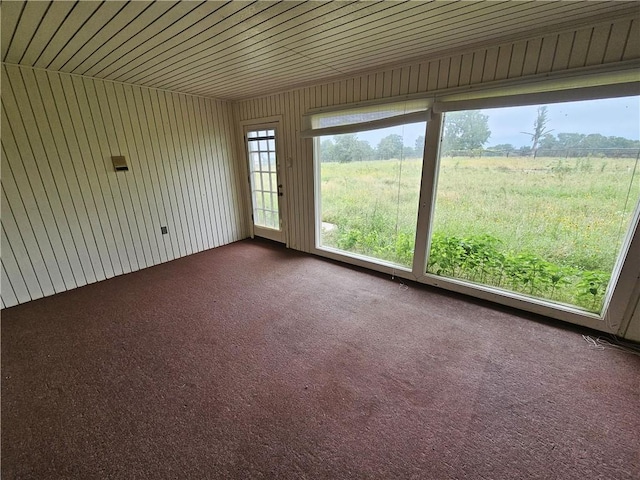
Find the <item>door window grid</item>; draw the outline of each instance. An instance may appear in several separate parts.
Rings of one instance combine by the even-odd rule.
[[[280,229],[279,220],[276,164],[275,135],[275,130],[248,131],[247,138],[250,160],[254,222],[256,226],[275,229]]]

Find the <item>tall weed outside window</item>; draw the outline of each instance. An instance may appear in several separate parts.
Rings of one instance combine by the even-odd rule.
[[[391,263],[410,268],[413,262],[424,139],[426,123],[422,122],[354,133],[319,137],[316,144],[320,171],[320,246]]]
[[[499,288],[595,312],[601,312],[605,293],[640,196],[640,143],[639,138],[640,112],[638,96],[618,99],[597,100],[557,104],[452,112],[445,115],[439,171],[427,272]]]

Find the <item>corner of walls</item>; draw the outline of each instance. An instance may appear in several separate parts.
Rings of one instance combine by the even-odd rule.
[[[247,230],[237,165],[232,104],[228,102],[28,67],[2,64],[2,262],[2,306],[7,307],[154,265],[245,238]],[[115,154],[126,158],[130,170],[116,172],[110,161]],[[167,227],[168,234],[161,234],[161,227]]]

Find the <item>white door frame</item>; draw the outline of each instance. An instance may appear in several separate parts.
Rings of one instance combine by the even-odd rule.
[[[288,219],[286,180],[286,172],[284,155],[283,140],[282,116],[273,116],[256,119],[246,120],[240,122],[240,130],[243,160],[243,170],[245,181],[245,196],[248,200],[247,207],[248,218],[250,219],[249,225],[251,238],[257,236],[284,243],[288,248],[289,244]],[[249,157],[247,145],[246,132],[253,130],[275,130],[276,160],[276,167],[278,183],[281,187],[282,196],[278,196],[278,204],[280,219],[280,230],[279,232],[264,228],[256,227],[253,220],[253,203],[251,191],[251,187],[249,161]]]

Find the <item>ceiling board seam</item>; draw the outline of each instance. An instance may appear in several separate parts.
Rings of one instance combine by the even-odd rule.
[[[460,55],[472,53],[473,51],[494,46],[500,46],[521,41],[528,41],[548,35],[558,35],[588,27],[594,28],[600,25],[613,23],[623,19],[635,19],[640,17],[634,10],[632,18],[629,13],[618,13],[604,19],[591,16],[573,24],[560,25],[557,30],[552,27],[547,27],[494,39],[466,45],[462,48],[443,50],[427,56],[417,56],[401,62],[385,64],[374,68],[366,68],[341,76],[327,77],[319,81],[310,81],[297,84],[275,92],[264,92],[260,94],[231,98],[234,101],[243,101],[266,95],[287,93],[298,89],[321,84],[336,82],[346,78],[355,77],[363,75],[381,73],[385,71],[418,63],[434,61],[447,56]]]
[[[404,41],[404,43],[412,43],[413,35],[409,34],[401,37]],[[486,28],[482,28],[481,22],[475,22],[480,24],[475,29],[474,31],[481,30],[486,31]],[[330,51],[334,50],[330,44],[327,44],[327,48],[321,51],[323,52]],[[401,49],[403,45],[397,43],[393,46],[397,49]],[[350,54],[350,58],[357,56],[357,52]],[[496,26],[493,30],[501,30],[501,26]],[[456,41],[460,40],[464,37],[456,37]],[[552,16],[552,15],[545,13],[545,16]],[[280,71],[286,72],[286,70],[282,70]],[[401,68],[401,66],[398,67]]]
[[[185,32],[190,28],[205,20],[225,6],[221,4],[221,6],[212,11],[199,20],[195,23],[181,30],[167,39],[145,51],[140,53],[129,61],[124,65],[117,68],[111,73],[115,76],[115,73],[129,65],[135,64],[138,59],[142,56],[147,54],[155,49],[160,47],[163,43],[168,42],[173,39]],[[185,16],[189,15],[198,8],[207,2],[201,2],[198,6],[186,14]],[[138,45],[122,56],[125,56],[137,49],[139,47]],[[175,24],[176,23],[185,17],[181,17],[180,19],[176,20]],[[150,61],[158,55],[150,57]],[[196,34],[191,37],[192,38],[199,34]],[[146,41],[149,41],[153,37],[152,37]],[[137,65],[133,67],[133,68],[137,68]],[[165,52],[157,54],[159,55]],[[109,66],[104,68],[108,68]]]
[[[167,30],[174,24],[179,22],[202,6],[205,2],[201,2],[192,9],[180,17],[174,20],[172,24],[164,28],[160,31],[147,38],[143,43],[136,45],[125,53],[120,54],[121,57],[127,55],[137,48],[138,48],[160,35]],[[96,74],[99,74],[108,68],[120,59],[117,58],[107,65],[101,68]],[[186,30],[186,28],[164,40],[166,41],[170,40],[174,38]],[[163,16],[167,14],[171,9],[165,12],[159,17],[153,23],[158,20]],[[129,41],[135,37],[130,37],[127,41],[123,42],[120,46],[124,45],[128,41]],[[147,29],[150,25],[144,28],[143,31]],[[93,68],[98,62],[90,68]],[[105,56],[101,61],[107,57]]]
[[[63,25],[67,20],[77,6],[77,3],[74,3],[71,8],[66,14],[63,20],[61,21],[56,29],[43,47],[33,63],[37,64],[43,54],[56,36]],[[25,55],[27,51],[25,48]]]
[[[75,38],[78,33],[95,14],[101,8],[104,3],[104,0],[82,23],[75,31],[67,40],[64,45],[59,48],[57,52],[51,59],[47,65],[47,67],[51,65],[72,40]],[[76,3],[69,13],[65,18],[64,22],[61,22],[60,26],[64,25],[67,19],[75,9],[75,7],[80,3]],[[39,59],[46,49],[46,47],[42,51],[38,58]],[[104,25],[97,31],[101,31],[104,27]],[[59,27],[56,31],[56,35],[60,29]],[[55,37],[52,35],[50,41]],[[47,42],[47,47],[51,43]],[[74,54],[77,53],[78,49]],[[66,64],[68,61],[64,63]]]
[[[26,2],[22,3],[22,7],[16,23],[10,40],[6,50],[5,56],[2,61],[4,61],[8,55],[10,51],[16,34],[19,28],[21,19],[22,19],[23,14],[26,7]]]
[[[284,65],[277,70],[270,70],[271,78],[272,83],[279,80],[277,79],[288,74],[288,72],[295,71],[297,67],[292,63],[290,62]],[[208,77],[197,83],[191,82],[184,80],[178,83],[173,83],[172,88],[179,89],[186,83],[193,89],[202,88],[206,88],[207,83],[211,83],[213,80],[217,80],[217,77],[214,78]],[[393,57],[395,52],[394,50],[385,50],[384,55],[386,57]],[[230,88],[243,87],[252,83],[251,81],[246,81],[239,85],[237,84]],[[395,50],[401,50],[400,45],[395,45]],[[398,66],[397,68],[404,68],[408,65]],[[352,74],[347,74],[346,78],[351,78]],[[169,85],[164,84],[163,87],[169,88]],[[436,60],[441,60],[449,57],[444,57]],[[495,48],[494,44],[489,48]],[[417,49],[417,46],[411,49],[413,50]],[[411,40],[407,40],[408,43]]]
[[[89,58],[121,32],[143,15],[152,5],[151,3],[148,7],[143,10],[119,30],[112,35],[104,44],[95,49],[93,53],[86,56]],[[129,37],[123,41],[118,46],[113,48],[98,60],[91,65],[85,68],[84,72],[92,69],[95,65],[99,63],[110,54],[121,47],[136,36],[134,35],[133,37]],[[161,15],[156,18],[148,25],[144,27],[141,31],[145,30],[159,20],[165,15],[176,7],[179,3],[174,3],[169,9],[164,11]],[[64,68],[66,64],[71,61],[72,55],[60,68]],[[122,9],[116,13],[112,19],[122,11]],[[101,31],[108,24],[106,23],[99,31]],[[83,62],[77,66],[81,66]]]
[[[171,78],[177,78],[173,83],[172,87],[168,86],[172,83],[165,76],[163,87],[180,89],[184,83],[194,86],[200,87],[215,80],[224,73],[234,69],[234,66],[225,66],[222,70],[219,65],[212,65],[203,68],[198,71],[198,77],[193,77],[194,71],[190,69],[191,78],[184,79],[185,72],[175,75]],[[250,66],[255,67],[256,63],[265,64],[265,59],[261,57],[255,57],[250,60],[246,67]],[[275,73],[283,75],[287,73],[291,68],[291,63],[288,65],[284,65],[276,72],[271,71],[271,73]],[[406,35],[401,38],[405,39],[405,43],[411,43],[413,35]],[[327,48],[322,51],[333,51],[335,47],[331,46],[330,42],[326,43]],[[438,52],[421,57],[422,58],[437,58]],[[216,66],[216,73],[213,77],[206,74]],[[372,68],[367,66],[362,69],[356,70],[356,72],[367,72]],[[350,58],[357,57],[357,52],[350,55]],[[546,17],[551,16],[546,12],[540,12]],[[404,63],[397,66],[399,68],[408,64]],[[486,44],[492,40],[490,40],[479,42]],[[277,57],[278,53],[269,57],[272,58]],[[346,73],[348,77],[355,73]],[[394,56],[390,54],[386,54],[387,57]],[[497,26],[494,30],[501,30]],[[477,29],[481,28],[480,24]],[[401,47],[396,45],[398,49]],[[468,48],[465,44],[464,48]]]
[[[152,7],[153,3],[151,1],[144,10],[140,11],[137,15],[129,21],[114,33],[104,43],[94,50],[92,54],[86,56],[86,59],[79,64],[76,68],[80,67],[81,65],[101,48],[105,45],[112,39],[134,22],[148,10]],[[62,69],[75,55],[82,47],[81,45],[80,48],[72,55],[69,58],[60,68]],[[112,18],[112,19],[119,15],[126,6],[126,3]],[[97,33],[102,31],[109,23],[105,23],[98,31]],[[93,13],[90,18],[100,9],[98,7]],[[92,67],[86,68],[85,66],[85,71]],[[175,6],[174,4],[169,10]],[[86,20],[83,24],[83,27],[86,22]],[[52,61],[55,61],[55,57]],[[79,31],[80,29],[76,30]]]
[[[249,8],[257,2],[253,2],[248,4],[241,9],[234,12],[229,16],[221,19],[201,32],[196,33],[190,37],[182,41],[181,43],[185,43],[201,35],[230,18]],[[199,45],[229,30],[242,23],[242,19],[239,22],[232,25],[217,33],[214,37],[210,37],[192,46],[185,50],[183,50],[176,55],[186,52]],[[178,48],[179,44],[157,53],[144,63],[148,62],[169,51],[174,48]],[[136,65],[119,75],[127,79],[135,75],[126,76],[134,69],[140,67],[140,65]],[[146,71],[156,67],[161,64],[161,61],[153,65],[146,67]],[[224,3],[220,8],[210,13],[206,18],[207,18],[219,11],[219,10],[226,5]],[[278,4],[274,3],[265,9],[266,10]],[[265,22],[266,20],[259,23],[259,25]]]
[[[325,5],[320,4],[319,6],[306,11],[279,24],[269,28],[260,33],[264,33],[297,18],[301,16],[309,13],[320,8]],[[247,32],[256,27],[278,16],[288,12],[294,9],[297,5],[289,9],[282,12],[277,15],[257,24],[247,28],[247,29],[242,32],[243,33]],[[159,71],[153,72],[150,77],[152,80],[158,76],[158,75],[162,75],[167,81],[173,77],[165,75],[166,70],[161,72]],[[205,53],[209,50],[205,48],[205,49],[199,51],[194,54],[207,53],[203,58],[205,62],[207,57],[225,50],[223,49],[213,52]],[[286,32],[291,29],[291,28],[281,32],[277,33],[265,38],[261,39],[260,42],[264,42],[276,36]],[[190,51],[191,49],[203,44],[211,40],[211,38],[202,41],[192,47],[188,50],[181,52],[179,53],[183,53],[186,51]],[[217,36],[241,24],[243,22],[238,22],[240,23],[235,24],[227,29],[215,35]],[[181,67],[176,67],[168,72],[175,72],[180,70],[184,68],[184,66],[179,66]],[[218,58],[217,60],[233,55],[236,51],[229,53]],[[304,24],[312,21],[312,19],[306,21],[301,24],[292,28],[297,28]],[[195,67],[191,67],[190,70],[192,73],[194,68],[201,67],[207,63]],[[266,47],[261,47],[259,50],[266,48],[272,48],[274,45],[270,45]],[[333,11],[334,12],[347,7],[348,5],[343,6],[345,7],[341,7]],[[247,54],[243,53],[238,57],[241,58],[244,56],[249,55]],[[154,65],[150,68],[153,68],[159,65],[159,63]],[[257,51],[253,49],[251,53],[255,53]],[[238,51],[243,52],[242,48]],[[234,46],[239,44],[237,42]],[[180,73],[176,74],[180,76]],[[198,73],[202,71],[201,69]],[[179,61],[185,61],[184,60]],[[149,77],[146,78],[149,79]]]
[[[221,59],[233,54],[231,53],[220,57],[216,59],[216,63],[212,62],[207,62],[206,58],[207,57],[203,58],[204,63],[201,63],[195,67],[195,72],[194,69],[189,70],[191,75],[195,73],[199,75],[197,78],[207,77],[209,71],[213,69],[219,72],[220,68],[224,68],[224,73],[235,69],[234,64],[227,62],[220,64]],[[260,51],[266,49],[271,49],[275,46],[282,47],[282,44],[281,46],[270,44],[272,45],[266,45],[257,49],[253,49],[249,52],[244,53],[241,49],[242,54],[232,61],[237,63],[237,60],[246,57],[254,56],[248,60],[253,61],[263,62],[267,59],[272,57],[265,57],[257,53]],[[184,75],[183,70],[179,70],[184,67],[178,67],[171,71],[175,72],[178,71],[175,75],[167,77],[166,75],[163,75],[165,81],[169,81],[176,78],[178,82],[182,81],[181,79]],[[338,25],[334,26],[322,31],[321,34],[326,34],[332,30],[342,27],[346,27],[348,25],[345,23]],[[276,36],[285,34],[292,28],[284,31],[270,36],[262,39],[261,38],[260,42],[265,42],[272,38]],[[280,43],[284,42],[300,34],[299,32],[290,35],[286,37],[280,38],[276,42]],[[388,10],[394,6],[390,6],[390,7],[370,13],[360,18],[365,18]],[[312,22],[316,19],[311,19],[306,21],[299,25],[295,25],[295,29],[306,23]],[[330,48],[330,42],[331,41],[327,42],[328,48]],[[401,12],[397,12],[400,14],[406,13],[406,11]],[[335,51],[335,44],[332,50]],[[364,10],[363,7],[359,12]],[[418,8],[417,6],[411,8]],[[154,77],[150,77],[153,79]]]
[[[35,37],[42,24],[50,9],[53,4],[54,3],[49,3],[45,11],[40,19],[38,23],[38,25],[35,29],[34,32],[26,45],[18,62],[18,63],[22,62],[23,59]]]

